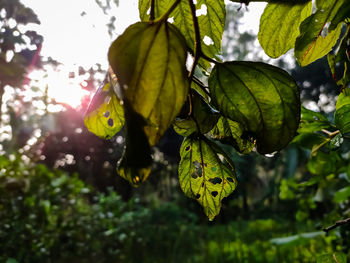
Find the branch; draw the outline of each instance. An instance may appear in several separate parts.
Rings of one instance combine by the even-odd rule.
[[[350,223],[350,218],[346,218],[348,219],[341,220],[336,222],[335,224],[323,229],[323,231],[327,233],[332,230],[340,226]]]

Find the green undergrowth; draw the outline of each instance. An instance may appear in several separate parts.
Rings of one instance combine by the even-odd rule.
[[[25,165],[18,159],[12,161],[0,156],[0,262],[14,263],[19,262],[169,262],[304,262],[316,262],[316,255],[335,251],[339,248],[332,245],[336,237],[335,232],[326,237],[322,232],[316,232],[312,225],[297,224],[284,220],[263,219],[251,221],[232,221],[226,224],[211,222],[173,203],[165,202],[155,205],[147,204],[147,208],[136,198],[126,202],[115,192],[101,193],[86,185],[75,175],[69,175],[60,171],[52,171],[42,165]]]

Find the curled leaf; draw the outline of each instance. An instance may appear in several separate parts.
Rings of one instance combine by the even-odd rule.
[[[84,117],[84,122],[89,131],[93,133],[99,137],[106,139],[113,137],[116,133],[120,131],[124,125],[124,111],[123,106],[111,87],[110,83],[103,83],[99,88],[95,94],[91,102]]]

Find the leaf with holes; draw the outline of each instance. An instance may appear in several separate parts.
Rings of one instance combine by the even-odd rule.
[[[247,154],[251,152],[255,146],[253,138],[247,134],[245,134],[241,124],[224,117],[220,117],[220,118],[215,127],[212,129],[211,134],[212,137],[219,140],[224,143],[232,145],[239,152],[243,154]]]
[[[298,88],[291,76],[286,72],[274,66],[258,62],[225,62],[215,66],[209,78],[209,88],[215,105],[224,116],[241,124],[244,130],[255,137],[258,152],[264,154],[280,150],[286,146],[294,137],[299,124],[300,116],[300,101]]]
[[[103,83],[97,91],[94,96],[90,104],[84,117],[84,122],[89,131],[93,133],[99,137],[106,139],[113,137],[116,133],[120,131],[124,125],[124,112],[123,107],[120,102],[109,83]]]
[[[191,101],[192,105],[192,110],[193,112],[191,116],[186,115],[187,118],[177,118],[173,125],[175,131],[179,134],[183,136],[188,136],[193,133],[198,132],[197,124],[199,127],[199,133],[204,134],[208,133],[215,125],[219,118],[219,112],[213,109],[197,91],[193,90],[192,91]]]
[[[231,194],[235,189],[237,184],[234,167],[229,158],[218,155],[217,150],[209,141],[202,139],[198,139],[187,137],[183,142],[180,151],[181,160],[179,166],[179,175],[180,185],[184,193],[189,197],[197,200],[203,207],[205,213],[211,221],[220,211],[222,199]]]
[[[132,25],[119,37],[114,41],[109,50],[108,56],[110,64],[117,77],[124,96],[129,102],[134,111],[144,117],[147,123],[144,129],[151,146],[155,145],[160,138],[169,127],[180,111],[187,97],[189,85],[187,75],[186,65],[187,51],[185,40],[179,31],[172,25],[164,21],[160,21],[154,23],[140,22]]]
[[[260,43],[266,54],[273,58],[277,58],[288,51],[290,49],[294,47],[295,41],[299,33],[299,26],[302,21],[311,14],[312,3],[310,0],[308,3],[293,5],[286,3],[269,3],[266,7],[261,17],[258,38]]]
[[[202,40],[202,51],[206,56],[213,57],[221,52],[221,41],[225,24],[226,13],[224,0],[197,0],[196,6],[196,10],[199,26],[200,24],[200,36]],[[174,25],[178,27],[186,39],[188,45],[193,51],[194,47],[195,37],[191,10],[187,1],[181,1],[173,13],[174,19]]]
[[[340,8],[343,8],[343,0],[331,0],[327,1],[317,1],[317,11],[303,21],[300,27],[300,34],[296,40],[295,47],[295,56],[298,62],[301,66],[305,66],[329,53],[338,40],[341,30],[342,23],[336,24],[337,21],[332,22]],[[327,23],[331,23],[331,24],[325,37],[323,31],[326,31]]]
[[[156,19],[161,17],[174,3],[177,0],[155,0],[154,3],[154,15]],[[138,6],[139,10],[139,14],[141,21],[148,21],[150,18],[150,16],[151,0],[139,0]]]

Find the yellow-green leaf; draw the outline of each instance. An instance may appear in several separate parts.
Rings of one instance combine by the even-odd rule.
[[[266,54],[273,58],[277,58],[288,51],[290,49],[294,47],[295,41],[299,33],[299,27],[302,21],[311,14],[312,3],[310,0],[309,2],[297,5],[293,5],[286,3],[269,3],[266,7],[261,17],[258,38],[260,43]]]
[[[144,129],[151,145],[155,145],[159,139],[169,127],[180,111],[183,105],[186,100],[189,86],[187,75],[186,65],[187,49],[185,40],[179,31],[173,25],[163,21],[153,23],[141,22],[132,25],[118,38],[114,41],[109,50],[108,56],[111,67],[117,76],[123,96],[128,100],[134,111],[144,117],[147,123]]]
[[[301,66],[305,66],[311,63],[329,53],[338,40],[341,30],[342,24],[333,24],[337,22],[332,20],[338,17],[336,17],[337,12],[344,6],[344,0],[329,0],[327,1],[317,1],[317,11],[302,22],[300,26],[300,34],[296,40],[295,45],[295,56],[298,62]],[[324,31],[327,23],[331,23],[326,36]]]
[[[188,137],[183,142],[180,151],[181,160],[179,166],[179,175],[180,185],[184,193],[189,197],[197,200],[203,207],[205,213],[211,221],[220,211],[222,199],[231,194],[235,189],[237,184],[234,167],[230,160],[226,159],[226,163],[217,153],[216,149],[206,140],[192,138]]]
[[[106,139],[113,137],[116,133],[120,131],[124,125],[124,111],[120,101],[114,92],[109,82],[108,84],[103,83],[99,89],[98,89],[93,98],[84,117],[84,122],[89,131],[93,133],[99,137]]]

